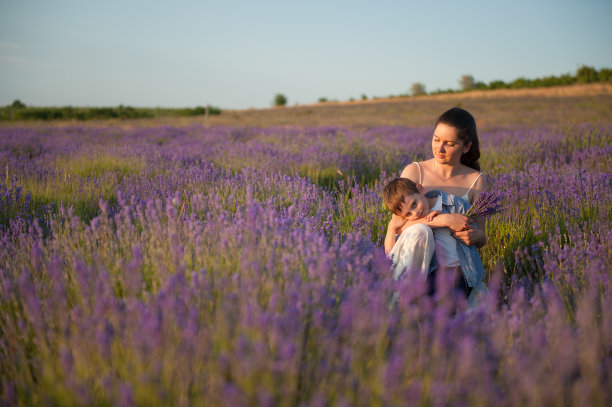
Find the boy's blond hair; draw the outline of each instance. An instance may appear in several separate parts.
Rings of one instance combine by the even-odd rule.
[[[393,213],[397,215],[401,214],[401,205],[404,201],[404,197],[411,195],[420,193],[416,183],[407,178],[395,178],[386,185],[383,191],[383,200],[387,208]]]

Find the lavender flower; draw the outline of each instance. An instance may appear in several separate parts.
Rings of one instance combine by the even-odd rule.
[[[466,216],[473,218],[482,216],[485,217],[493,215],[502,212],[503,208],[502,204],[504,199],[504,192],[500,190],[486,190],[488,191],[483,191],[479,194],[477,199],[471,207],[466,211]]]
[[[479,250],[489,273],[489,297],[473,309],[451,295],[453,281],[441,273],[438,295],[428,296],[425,278],[393,280],[381,243],[388,215],[380,200],[382,185],[408,162],[428,156],[431,129],[385,126],[362,129],[331,127],[186,127],[120,128],[106,127],[0,128],[0,297],[0,393],[5,404],[108,405],[500,405],[601,404],[612,397],[610,339],[612,332],[612,232],[609,203],[612,199],[612,171],[609,159],[611,127],[585,125],[563,134],[546,128],[500,129],[481,134],[482,166],[497,177],[491,192],[482,193],[479,214],[500,214],[487,219],[487,244]],[[389,310],[389,297],[399,291],[398,303]]]

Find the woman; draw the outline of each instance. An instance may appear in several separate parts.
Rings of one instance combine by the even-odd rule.
[[[475,120],[468,111],[458,108],[452,108],[441,115],[436,122],[432,143],[433,158],[422,162],[414,162],[406,166],[402,172],[400,177],[408,178],[424,187],[426,192],[436,189],[455,196],[459,197],[471,205],[486,187],[486,180],[480,171],[478,160],[480,156],[479,145]],[[425,272],[429,272],[434,243],[436,247],[436,267],[445,270],[457,270],[457,286],[468,294],[476,284],[467,283],[462,275],[458,258],[443,259],[437,253],[444,253],[442,245],[450,246],[456,243],[455,238],[470,246],[474,245],[479,248],[486,245],[485,218],[475,218],[476,228],[473,220],[459,213],[439,214],[430,222],[424,219],[413,221],[407,221],[395,232],[401,235],[397,243],[403,243],[393,248],[392,254],[397,256],[401,255],[408,267]],[[430,228],[438,228],[435,242]],[[399,224],[403,222],[396,218]]]

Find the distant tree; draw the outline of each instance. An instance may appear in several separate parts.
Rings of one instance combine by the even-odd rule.
[[[532,81],[523,77],[520,77],[509,83],[509,87],[512,88],[523,88],[532,87],[533,85]]]
[[[560,79],[562,83],[562,84],[567,85],[573,84],[576,82],[576,78],[572,75],[568,73],[566,74],[561,75]]]
[[[324,103],[328,101],[329,100],[325,97],[320,97],[318,100],[319,103]]]
[[[361,96],[361,100],[367,100],[368,98],[366,94],[362,94]]]
[[[462,75],[460,80],[459,81],[460,86],[461,90],[465,90],[464,91],[472,89],[475,87],[475,81],[473,76],[468,74],[464,74],[466,75]]]
[[[598,77],[598,74],[595,68],[584,65],[577,70],[576,75],[577,81],[581,83],[589,83],[597,81]]]
[[[612,80],[612,69],[606,68],[602,68],[598,73],[598,81],[601,82],[611,82]]]
[[[433,91],[427,92],[429,95],[442,94],[448,94],[457,92],[457,90],[451,89],[441,89],[437,88],[437,89]],[[402,94],[401,96],[403,96]]]
[[[414,96],[422,95],[426,94],[425,85],[419,82],[415,82],[417,83],[413,83],[411,87],[411,95]]]
[[[491,89],[500,89],[507,88],[508,86],[504,81],[500,80],[495,80],[490,82],[488,88]]]
[[[275,95],[274,100],[274,106],[284,106],[287,104],[288,100],[286,96],[280,93],[279,93]]]
[[[26,105],[23,103],[18,99],[17,99],[12,103],[11,107],[17,109],[26,108]]]

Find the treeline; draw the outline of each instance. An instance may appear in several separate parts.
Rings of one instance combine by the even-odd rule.
[[[479,81],[475,81],[472,75],[463,75],[459,81],[460,91],[479,90],[512,89],[546,87],[567,85],[593,83],[612,83],[612,69],[604,68],[598,70],[593,67],[583,65],[578,69],[574,75],[570,73],[558,76],[548,76],[540,78],[531,79],[520,77],[510,82],[505,82],[501,80],[496,80],[486,83]],[[448,90],[437,90],[429,94],[450,93],[458,92],[449,88]]]
[[[531,79],[520,77],[510,82],[505,82],[501,80],[494,80],[488,83],[480,81],[476,81],[473,76],[469,74],[463,75],[459,80],[459,89],[439,89],[428,92],[424,83],[420,82],[414,82],[408,92],[397,95],[392,95],[381,97],[376,95],[371,99],[394,98],[406,98],[415,96],[456,93],[478,90],[533,88],[594,83],[612,83],[612,69],[604,68],[598,70],[592,67],[583,65],[573,75],[569,73],[558,76],[547,76],[540,78]],[[320,98],[319,103],[326,102],[327,98]],[[362,95],[362,100],[368,100],[367,95]]]
[[[58,107],[31,107],[27,106],[19,100],[15,100],[11,105],[0,108],[0,120],[5,121],[34,120],[81,120],[120,119],[131,119],[165,117],[185,117],[202,115],[206,115],[208,110],[208,115],[217,115],[221,114],[221,109],[213,106],[198,106],[194,108],[138,108],[121,105],[117,107],[74,107],[70,106]]]

